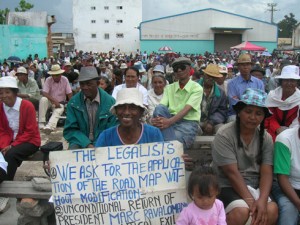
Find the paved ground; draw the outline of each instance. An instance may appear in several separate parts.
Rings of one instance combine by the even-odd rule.
[[[15,176],[15,180],[30,180],[34,177],[47,177],[42,167],[43,163],[41,162],[32,162],[26,161],[22,163],[22,164],[18,169],[18,170]],[[16,200],[15,198],[11,198],[9,202],[10,206],[9,210],[2,214],[0,214],[0,225],[15,225],[17,224],[17,220],[19,216],[18,212],[16,210]],[[51,133],[50,135],[46,135],[42,133],[41,134],[42,141],[42,145],[50,141],[62,141],[66,150],[67,146],[67,142],[63,139],[62,131],[62,128],[58,128],[56,132]]]

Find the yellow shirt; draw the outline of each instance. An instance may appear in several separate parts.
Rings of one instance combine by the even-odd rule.
[[[187,120],[198,121],[199,123],[201,113],[200,106],[202,99],[203,92],[203,88],[197,83],[191,80],[190,79],[183,89],[182,90],[179,86],[179,82],[176,82],[165,87],[164,94],[160,104],[167,106],[169,110],[172,115],[176,115],[178,113],[187,105],[193,106],[192,107],[192,108],[183,119]]]

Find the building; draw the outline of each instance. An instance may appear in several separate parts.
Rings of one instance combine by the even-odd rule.
[[[113,49],[128,53],[139,49],[139,30],[137,29],[142,19],[142,0],[101,0],[103,1],[92,0],[88,1],[84,0],[73,0],[73,31],[75,44],[75,48],[78,50],[100,52],[107,52]]]
[[[73,51],[75,46],[73,35],[73,33],[52,33],[52,37],[51,35],[53,46],[53,52],[57,52],[58,51],[62,52],[62,51],[66,52],[69,51]]]
[[[202,54],[206,51],[212,52],[228,50],[233,46],[237,45],[245,41],[249,41],[254,44],[265,47],[271,52],[277,47],[277,34],[278,29],[276,25],[270,23],[239,15],[211,8],[175,15],[142,22],[140,25],[140,39],[141,51],[147,51],[148,53],[153,51],[157,52],[160,47],[165,46],[169,46],[176,52],[187,53]]]
[[[293,31],[292,42],[292,47],[299,50],[300,48],[300,23],[298,23],[298,24]]]
[[[49,17],[46,12],[9,12],[7,19],[7,25],[0,25],[1,32],[0,37],[0,42],[1,46],[0,51],[0,60],[6,58],[10,56],[16,56],[22,59],[26,59],[30,53],[31,55],[38,54],[40,58],[47,57],[48,53],[47,52],[48,22]]]

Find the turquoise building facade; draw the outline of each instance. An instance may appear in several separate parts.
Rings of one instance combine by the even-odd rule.
[[[26,59],[30,53],[33,57],[34,54],[38,54],[40,58],[47,57],[47,34],[48,32],[47,27],[20,26],[12,25],[0,25],[0,46],[1,44],[0,53],[0,59],[1,63],[2,61],[10,56],[16,56],[22,59]]]

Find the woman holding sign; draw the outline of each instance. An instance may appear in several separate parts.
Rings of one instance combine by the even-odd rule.
[[[110,111],[115,115],[116,115],[120,123],[119,125],[108,129],[103,132],[99,137],[96,143],[96,147],[113,146],[124,145],[139,144],[155,142],[162,142],[164,141],[161,133],[159,129],[150,125],[144,124],[141,121],[143,114],[148,110],[143,103],[143,94],[136,88],[125,88],[120,90],[117,94],[116,103],[111,107]]]

